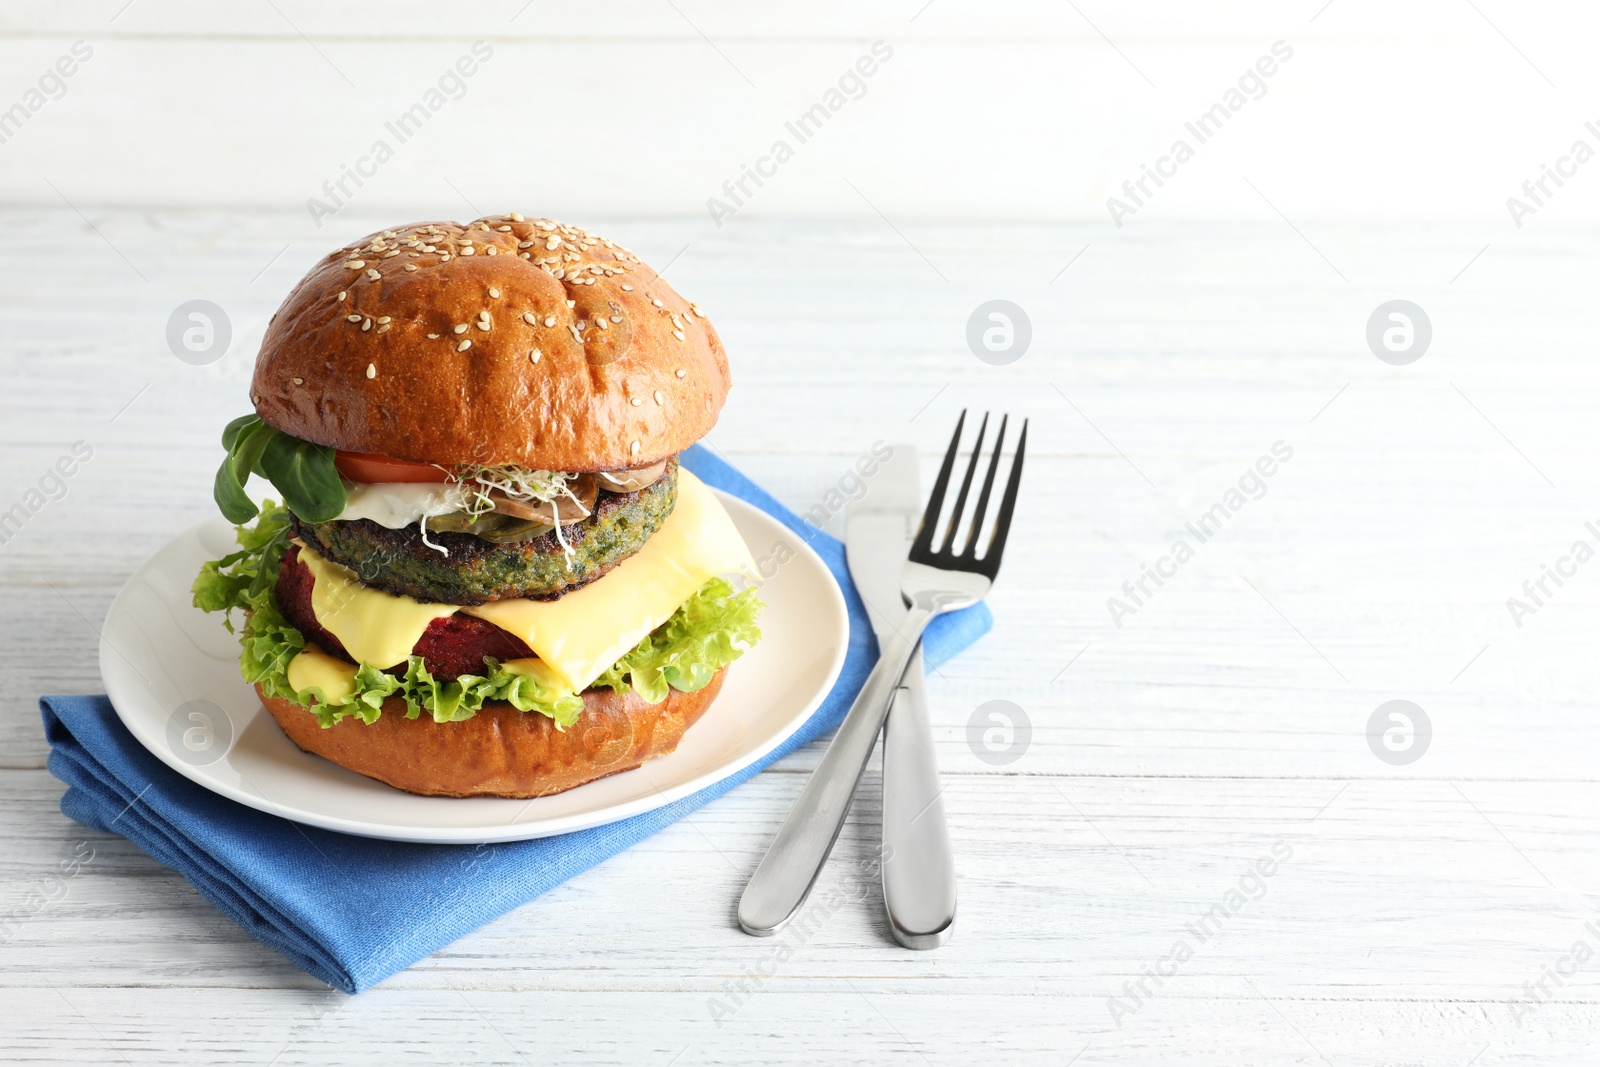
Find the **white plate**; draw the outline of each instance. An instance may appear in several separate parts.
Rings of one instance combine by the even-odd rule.
[[[467,843],[521,840],[569,832],[621,820],[681,799],[755,762],[793,734],[819,705],[839,674],[848,648],[848,615],[840,590],[826,566],[805,543],[771,517],[735,497],[718,494],[757,559],[782,562],[762,585],[761,641],[730,668],[718,699],[671,754],[563,793],[531,800],[430,798],[408,794],[301,751],[284,735],[239,674],[237,638],[225,629],[220,614],[208,615],[191,606],[190,586],[202,563],[235,549],[232,528],[219,519],[186,532],[158,552],[128,582],[110,607],[99,652],[106,691],[124,724],[143,745],[174,770],[222,796],[291,820],[351,834],[415,842]]]

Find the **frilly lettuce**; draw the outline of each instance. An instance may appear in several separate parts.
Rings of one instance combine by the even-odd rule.
[[[231,631],[236,608],[245,615],[240,630],[242,676],[270,696],[294,701],[315,714],[325,728],[353,715],[369,725],[378,719],[386,697],[403,698],[408,719],[427,711],[438,723],[469,719],[489,701],[504,701],[522,711],[546,714],[562,729],[576,721],[584,706],[581,696],[544,685],[532,676],[511,673],[491,658],[485,660],[486,674],[434,679],[421,657],[410,656],[403,674],[391,674],[367,664],[359,666],[351,695],[330,700],[318,686],[297,692],[288,682],[288,664],[306,645],[306,637],[281,614],[273,591],[287,543],[288,511],[269,499],[254,525],[236,527],[240,550],[204,565],[192,586],[194,605],[208,612],[224,611]],[[657,703],[672,689],[693,693],[760,639],[756,618],[762,606],[753,589],[736,591],[728,581],[715,577],[704,584],[679,610],[594,682],[622,694],[635,689],[646,702]]]

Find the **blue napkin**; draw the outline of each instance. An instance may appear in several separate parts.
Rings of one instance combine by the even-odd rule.
[[[748,779],[774,761],[838,726],[876,659],[876,643],[867,615],[848,575],[842,543],[806,524],[746,477],[698,445],[682,459],[702,480],[758,506],[810,542],[839,582],[850,612],[848,657],[832,692],[799,731],[762,760],[687,798],[637,817],[584,831],[523,842],[476,845],[421,845],[356,837],[291,822],[212,794],[164,765],[132,738],[104,696],[46,696],[40,702],[50,752],[48,769],[69,786],[60,804],[64,814],[90,827],[121,834],[158,861],[176,870],[253,937],[284,954],[294,965],[349,993],[359,992],[676,821]],[[930,669],[964,649],[991,627],[991,615],[981,604],[934,620],[923,641]]]

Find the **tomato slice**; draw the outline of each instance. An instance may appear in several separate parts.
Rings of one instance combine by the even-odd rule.
[[[378,454],[336,451],[335,465],[340,474],[351,481],[361,483],[436,483],[446,481],[448,476],[446,471],[435,465],[397,459]]]

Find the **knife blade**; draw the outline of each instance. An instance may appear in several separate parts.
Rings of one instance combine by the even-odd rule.
[[[899,943],[913,949],[932,949],[946,943],[953,927],[956,902],[954,867],[926,704],[923,657],[917,648],[891,706],[883,737],[883,893],[893,932]],[[900,578],[923,511],[915,447],[900,443],[866,482],[866,493],[848,505],[846,516],[847,564],[881,644],[905,614]]]

